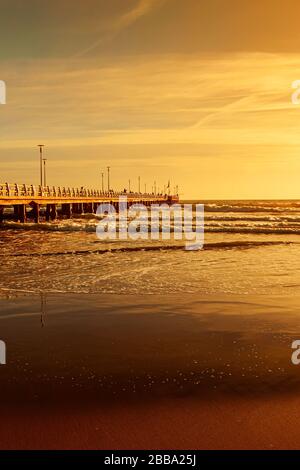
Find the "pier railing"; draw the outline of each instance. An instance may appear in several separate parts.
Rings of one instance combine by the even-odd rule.
[[[152,198],[155,197],[164,197],[163,194],[158,194],[127,192],[120,192],[112,190],[108,191],[104,191],[84,188],[85,187],[78,188],[47,186],[46,187],[22,184],[24,185],[4,183],[5,184],[0,184],[0,196],[8,198],[10,197],[14,198],[21,197],[68,198],[79,198],[103,197],[108,198],[114,196],[126,195],[130,197]]]

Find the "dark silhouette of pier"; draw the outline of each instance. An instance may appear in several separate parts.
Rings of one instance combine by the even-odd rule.
[[[99,205],[105,203],[111,203],[118,211],[120,196],[126,196],[127,200],[128,206],[139,203],[149,206],[152,204],[163,203],[171,204],[179,200],[178,195],[173,195],[150,193],[122,192],[87,189],[83,187],[77,188],[56,187],[12,184],[5,183],[0,186],[0,221],[3,221],[5,217],[5,208],[9,207],[13,207],[13,219],[20,222],[25,223],[28,219],[32,219],[36,224],[43,220],[48,221],[58,219],[58,214],[65,218],[71,218],[73,214],[96,213]]]

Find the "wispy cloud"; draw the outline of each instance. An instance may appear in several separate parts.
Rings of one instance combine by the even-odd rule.
[[[76,58],[84,56],[104,43],[112,39],[122,30],[127,28],[134,23],[154,9],[162,5],[167,0],[139,0],[135,7],[131,10],[116,19],[112,20],[107,30],[101,37],[91,44],[85,48],[77,52],[73,57]]]
[[[4,147],[11,140],[16,143],[16,138],[29,141],[46,134],[62,146],[79,143],[83,145],[110,144],[144,144],[153,142],[166,144],[172,142],[234,144],[276,143],[300,144],[300,135],[295,132],[300,118],[300,108],[291,104],[291,83],[297,77],[291,71],[300,68],[300,56],[291,56],[264,54],[241,54],[233,57],[207,58],[172,56],[165,58],[149,57],[141,63],[133,58],[125,63],[100,64],[96,60],[78,59],[72,62],[72,68],[65,70],[61,67],[61,61],[28,64],[25,72],[22,63],[7,65],[6,74],[10,98],[2,117],[0,146]],[[22,83],[16,78],[22,73]]]
[[[299,186],[296,176],[300,174],[300,160],[298,156],[300,145],[299,123],[300,119],[300,107],[291,104],[291,83],[300,77],[294,74],[300,69],[300,55],[270,54],[246,54],[212,57],[184,56],[152,57],[148,56],[141,62],[136,56],[122,62],[109,62],[85,58],[72,61],[72,67],[66,70],[61,67],[62,60],[26,63],[5,63],[5,76],[9,89],[9,102],[0,112],[0,161],[15,161],[15,154],[32,156],[37,143],[44,142],[50,155],[49,160],[56,182],[61,168],[68,168],[68,175],[63,171],[61,179],[68,177],[71,185],[81,181],[83,173],[97,181],[100,167],[109,161],[123,176],[126,165],[131,172],[139,171],[146,181],[149,166],[165,171],[165,178],[172,165],[180,181],[185,181],[187,194],[191,194],[190,187],[195,186],[194,196],[198,194],[198,175],[205,175],[202,188],[207,197],[259,197],[253,188],[260,184],[260,197],[294,197]],[[21,173],[15,178],[22,182],[24,168],[20,164],[2,169],[8,179],[13,170]],[[228,181],[233,181],[233,174],[238,176],[231,191]],[[282,190],[282,175],[286,175],[287,186]],[[268,192],[265,188],[266,177],[270,172]],[[219,176],[217,195],[214,178]],[[32,168],[36,167],[36,158],[32,157]],[[32,176],[28,169],[28,183]]]

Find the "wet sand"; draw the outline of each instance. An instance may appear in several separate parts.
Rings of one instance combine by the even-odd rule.
[[[0,338],[7,343],[7,365],[0,367],[1,402],[0,449],[58,449],[62,448],[103,449],[190,449],[244,449],[297,448],[300,444],[296,429],[299,414],[300,367],[291,365],[291,342],[299,338],[299,298],[235,296],[204,296],[192,295],[152,296],[44,295],[32,298],[4,299],[0,301]]]
[[[113,450],[162,449],[198,449],[203,450],[226,449],[299,449],[300,439],[297,427],[300,417],[300,406],[299,396],[293,395],[268,398],[219,400],[212,398],[206,401],[173,399],[152,404],[144,404],[117,406],[112,408],[100,407],[90,410],[85,410],[80,407],[72,408],[67,407],[63,410],[55,410],[45,409],[45,406],[20,410],[1,409],[1,420],[0,437],[1,449],[80,449],[84,450],[97,449]]]

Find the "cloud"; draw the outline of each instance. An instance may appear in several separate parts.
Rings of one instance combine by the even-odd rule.
[[[300,136],[297,130],[300,117],[300,106],[291,105],[291,83],[297,78],[293,71],[300,68],[300,56],[263,54],[240,54],[233,57],[227,56],[211,58],[192,56],[147,57],[142,63],[134,57],[121,63],[101,63],[97,60],[78,59],[72,62],[72,68],[68,70],[61,69],[61,61],[39,63],[33,62],[24,69],[23,63],[13,63],[5,69],[10,98],[7,106],[1,112],[0,147],[45,138],[62,147],[74,145],[131,145],[166,144],[182,142],[189,144],[239,145],[270,144],[274,143],[300,145]]]
[[[107,32],[100,38],[91,44],[74,55],[74,58],[82,57],[98,47],[102,44],[112,39],[121,31],[137,21],[142,17],[146,15],[154,9],[162,5],[167,0],[139,0],[135,7],[131,10],[111,22]]]
[[[143,62],[134,56],[122,61],[111,61],[82,58],[72,61],[69,70],[62,69],[63,60],[25,63],[13,61],[4,65],[5,77],[9,91],[9,103],[0,108],[0,162],[16,162],[16,154],[36,165],[36,145],[41,142],[45,143],[54,182],[65,184],[64,178],[68,178],[70,185],[80,184],[84,174],[96,181],[100,168],[111,162],[122,186],[125,167],[131,172],[138,171],[145,180],[159,168],[168,180],[169,168],[178,173],[178,181],[185,181],[187,195],[194,184],[194,196],[197,191],[197,175],[205,175],[203,193],[210,197],[225,196],[258,197],[255,187],[261,181],[261,196],[292,197],[300,187],[294,176],[300,173],[300,161],[298,157],[300,143],[299,125],[300,119],[300,107],[291,104],[292,84],[300,67],[300,54],[246,54],[203,56],[192,55],[146,56]],[[3,178],[23,182],[23,168],[21,164],[15,164],[16,174],[12,179],[12,167],[3,167]],[[267,174],[272,173],[268,193],[263,190]],[[286,175],[286,188],[280,190],[282,174]],[[216,173],[220,181],[218,195],[214,179]],[[32,175],[28,172],[27,182],[31,182]],[[69,168],[68,172],[61,172],[62,167]],[[76,162],[73,169],[71,161]]]

